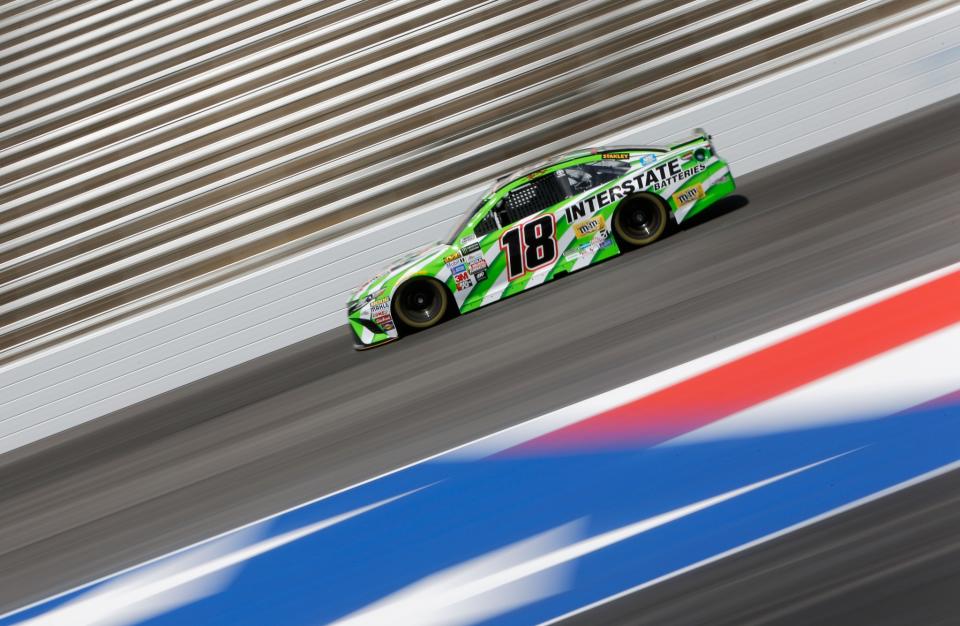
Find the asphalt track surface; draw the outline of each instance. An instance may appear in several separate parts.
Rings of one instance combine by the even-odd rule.
[[[817,624],[870,625],[957,625],[960,607],[960,470],[954,472],[880,499],[784,537],[611,602],[561,622],[564,626],[595,625],[700,624],[742,626],[760,624],[799,625]]]
[[[318,496],[929,271],[960,260],[960,98],[739,179],[742,197],[719,208],[712,217],[657,244],[382,348],[357,354],[344,330],[328,333],[68,432],[0,457],[0,610],[9,609]],[[945,490],[922,487],[905,493],[903,504],[864,509],[867,520],[852,527],[881,526],[900,513],[913,516],[903,533],[890,532],[904,561],[930,539],[925,531],[957,495],[954,481]],[[734,615],[736,597],[711,605],[718,588],[708,574],[681,596],[708,623],[722,623],[718,616]],[[789,568],[794,575],[855,577],[863,563],[838,551],[828,572],[809,553]],[[762,607],[776,601],[778,575],[746,582]],[[800,556],[851,530],[838,522],[812,542],[797,539]],[[921,562],[942,567],[923,571],[956,587],[958,560]],[[878,596],[920,611],[929,608],[926,595],[888,595],[881,587]],[[782,563],[785,553],[766,551],[767,561],[730,560],[749,574],[749,563]],[[811,598],[807,617],[844,601]]]

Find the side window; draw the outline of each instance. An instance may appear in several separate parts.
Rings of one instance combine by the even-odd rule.
[[[563,200],[565,195],[558,179],[553,175],[545,175],[516,188],[507,194],[494,210],[502,226],[508,225],[547,208]]]
[[[482,237],[497,230],[498,227],[493,210],[487,216],[480,221],[474,229],[474,234],[478,237]]]
[[[605,184],[622,176],[631,168],[628,162],[616,160],[604,160],[567,168],[563,170],[574,193],[580,193]]]

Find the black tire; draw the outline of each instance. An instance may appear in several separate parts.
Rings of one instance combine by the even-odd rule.
[[[666,204],[661,198],[651,195],[642,195],[625,199],[617,209],[613,217],[613,229],[619,241],[629,247],[638,247],[648,245],[658,240],[666,230],[669,218]]]
[[[394,312],[399,321],[409,328],[419,330],[431,327],[440,322],[446,316],[449,306],[450,299],[448,290],[437,281],[428,279],[415,279],[404,284],[398,291],[395,299]]]

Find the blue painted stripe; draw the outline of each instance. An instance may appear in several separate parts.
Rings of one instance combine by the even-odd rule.
[[[237,565],[225,589],[138,623],[162,625],[203,624],[318,624],[342,618],[434,574],[573,522],[568,543],[585,540],[836,455],[844,455],[802,472],[558,565],[571,575],[554,593],[486,620],[489,624],[527,624],[543,621],[685,567],[960,460],[960,398],[934,406],[925,406],[892,416],[797,431],[671,447],[621,449],[613,451],[529,458],[439,459],[420,464],[280,516],[249,530],[244,545],[255,544],[391,497],[403,497]],[[3,626],[67,606],[144,573],[143,567],[0,620]],[[198,551],[194,548],[149,566],[156,569]]]

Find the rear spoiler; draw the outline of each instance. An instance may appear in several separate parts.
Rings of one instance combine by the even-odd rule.
[[[699,142],[705,140],[709,141],[712,137],[702,128],[699,127],[694,129],[695,135],[677,143],[671,144],[668,149],[671,151],[682,148],[687,145]]]

